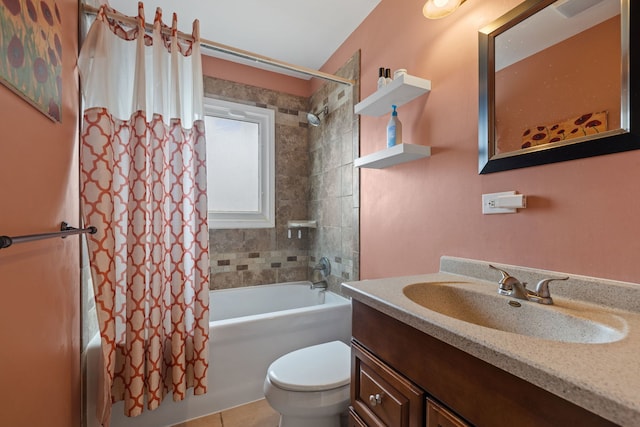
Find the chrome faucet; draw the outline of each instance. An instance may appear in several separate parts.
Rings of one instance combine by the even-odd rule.
[[[536,288],[535,295],[530,296],[530,300],[538,302],[538,303],[550,305],[553,304],[553,300],[550,294],[549,287],[549,282],[556,280],[568,280],[570,277],[566,277],[562,278],[558,278],[546,279],[541,280],[537,283]]]
[[[498,293],[502,295],[509,296],[519,299],[527,299],[527,292],[526,283],[522,283],[516,278],[510,275],[505,271],[495,267],[493,265],[489,265],[489,267],[498,271],[502,274],[502,276],[498,283],[499,283]]]
[[[548,305],[553,304],[553,300],[550,294],[549,287],[549,282],[556,280],[568,280],[570,277],[545,279],[538,282],[535,292],[526,288],[527,282],[522,283],[517,279],[505,271],[495,267],[493,265],[489,265],[489,267],[498,271],[502,274],[502,278],[498,281],[499,285],[498,293],[502,295],[513,297],[513,298],[526,300]]]
[[[331,271],[331,265],[329,259],[326,257],[322,257],[317,265],[314,266],[312,270],[315,271],[320,271],[322,278],[320,281],[312,282],[311,289],[316,289],[327,290],[328,286],[326,279],[330,275]]]
[[[316,270],[321,272],[323,278],[325,278],[329,276],[331,272],[331,264],[328,258],[326,257],[322,257],[319,262],[319,263],[313,267],[314,272]]]
[[[321,281],[313,282],[312,281],[311,288],[312,289],[314,289],[327,290],[328,286],[327,281],[325,280],[319,280]]]

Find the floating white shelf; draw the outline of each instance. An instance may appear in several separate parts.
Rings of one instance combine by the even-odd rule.
[[[391,113],[391,105],[395,105],[400,106],[431,90],[431,81],[406,74],[393,80],[388,85],[384,86],[362,101],[354,106],[354,112],[357,114],[373,116],[380,116]]]
[[[403,143],[371,154],[354,160],[354,167],[363,168],[369,168],[380,169],[389,167],[406,162],[428,157],[431,155],[431,148],[427,146]]]

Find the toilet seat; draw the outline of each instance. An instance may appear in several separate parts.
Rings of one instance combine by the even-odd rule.
[[[284,390],[307,392],[329,390],[345,386],[350,383],[350,347],[340,341],[334,341],[297,350],[280,357],[269,366],[267,375],[270,382],[275,386]]]

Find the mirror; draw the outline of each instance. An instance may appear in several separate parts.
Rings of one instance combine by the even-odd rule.
[[[637,82],[631,81],[630,76],[640,72],[637,42],[630,34],[639,17],[640,5],[632,6],[630,0],[528,0],[479,31],[480,108],[479,113],[479,173],[483,174],[630,150],[640,149],[639,94]]]

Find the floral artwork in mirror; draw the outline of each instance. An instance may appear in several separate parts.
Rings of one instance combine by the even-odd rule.
[[[639,14],[639,4],[634,8],[629,0],[527,0],[479,31],[480,75],[479,146],[479,172],[483,174],[636,149],[640,149],[640,126],[636,109],[639,101],[638,86],[631,78],[638,69],[638,55],[634,55],[637,43],[630,35]]]

